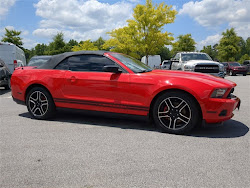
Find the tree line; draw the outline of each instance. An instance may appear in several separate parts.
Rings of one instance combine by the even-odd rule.
[[[164,2],[158,5],[153,5],[152,0],[147,0],[145,5],[138,5],[134,8],[133,19],[127,20],[127,26],[117,29],[115,29],[107,33],[111,39],[105,40],[101,37],[94,41],[88,40],[78,42],[78,41],[72,39],[67,42],[65,42],[63,33],[61,32],[56,34],[53,39],[49,44],[37,44],[33,49],[26,49],[22,47],[23,43],[20,37],[21,31],[11,30],[5,29],[5,34],[1,41],[8,42],[15,44],[24,50],[27,60],[36,55],[54,55],[65,52],[85,50],[103,50],[124,53],[139,59],[144,56],[154,55],[158,54],[161,55],[162,60],[169,59],[177,52],[182,51],[197,51],[195,47],[196,43],[190,34],[183,35],[179,35],[175,41],[172,33],[162,31],[164,26],[174,22],[177,12],[176,10],[172,10],[172,6],[168,6]],[[241,37],[237,35],[234,28],[231,28],[222,33],[222,37],[218,44],[204,46],[201,52],[204,52],[208,54],[215,60],[223,62],[230,61],[235,61],[242,62],[247,59],[250,59],[250,36],[245,40]]]

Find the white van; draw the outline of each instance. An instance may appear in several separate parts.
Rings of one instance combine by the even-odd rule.
[[[11,74],[12,74],[15,68],[21,66],[26,66],[26,60],[25,55],[22,49],[21,49],[15,45],[10,43],[4,43],[0,42],[0,59],[2,59],[3,60],[5,64],[8,68]]]
[[[161,56],[159,55],[149,55],[148,58],[148,66],[149,66],[153,69],[158,69],[160,68],[161,60]],[[146,56],[143,56],[141,60],[141,63],[142,61],[145,65],[146,63]]]

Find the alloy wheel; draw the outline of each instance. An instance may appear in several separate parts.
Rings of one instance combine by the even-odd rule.
[[[187,126],[191,119],[191,109],[187,102],[184,100],[178,97],[168,97],[162,101],[158,107],[158,118],[162,125],[169,129],[174,130],[182,129],[186,126]]]
[[[43,92],[39,91],[35,91],[29,96],[28,101],[28,103],[30,111],[33,115],[37,117],[44,116],[48,110],[49,104],[48,100],[46,96]]]

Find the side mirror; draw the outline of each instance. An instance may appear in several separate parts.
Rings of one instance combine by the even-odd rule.
[[[173,62],[179,62],[179,60],[177,59],[171,58],[170,62],[171,60],[171,64]]]
[[[103,67],[103,71],[106,72],[119,73],[123,72],[118,68],[120,67],[113,65],[107,65]]]

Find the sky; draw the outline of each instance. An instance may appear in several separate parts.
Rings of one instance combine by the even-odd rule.
[[[128,25],[126,20],[133,18],[133,9],[138,4],[145,4],[146,0],[56,0],[0,0],[0,41],[5,33],[4,28],[13,29],[22,31],[21,36],[25,48],[30,49],[41,43],[48,44],[57,33],[62,32],[67,43],[70,39],[81,41],[90,39],[95,40],[101,36],[105,39],[109,39],[108,31]],[[163,31],[168,31],[176,38],[180,35],[190,34],[195,41],[197,49],[201,50],[203,46],[212,45],[218,43],[221,38],[222,33],[234,26],[237,35],[242,37],[246,40],[250,35],[250,0],[183,0],[153,0],[154,5],[159,4],[163,2],[174,9],[178,11],[176,18],[174,23],[168,24],[164,27]]]

